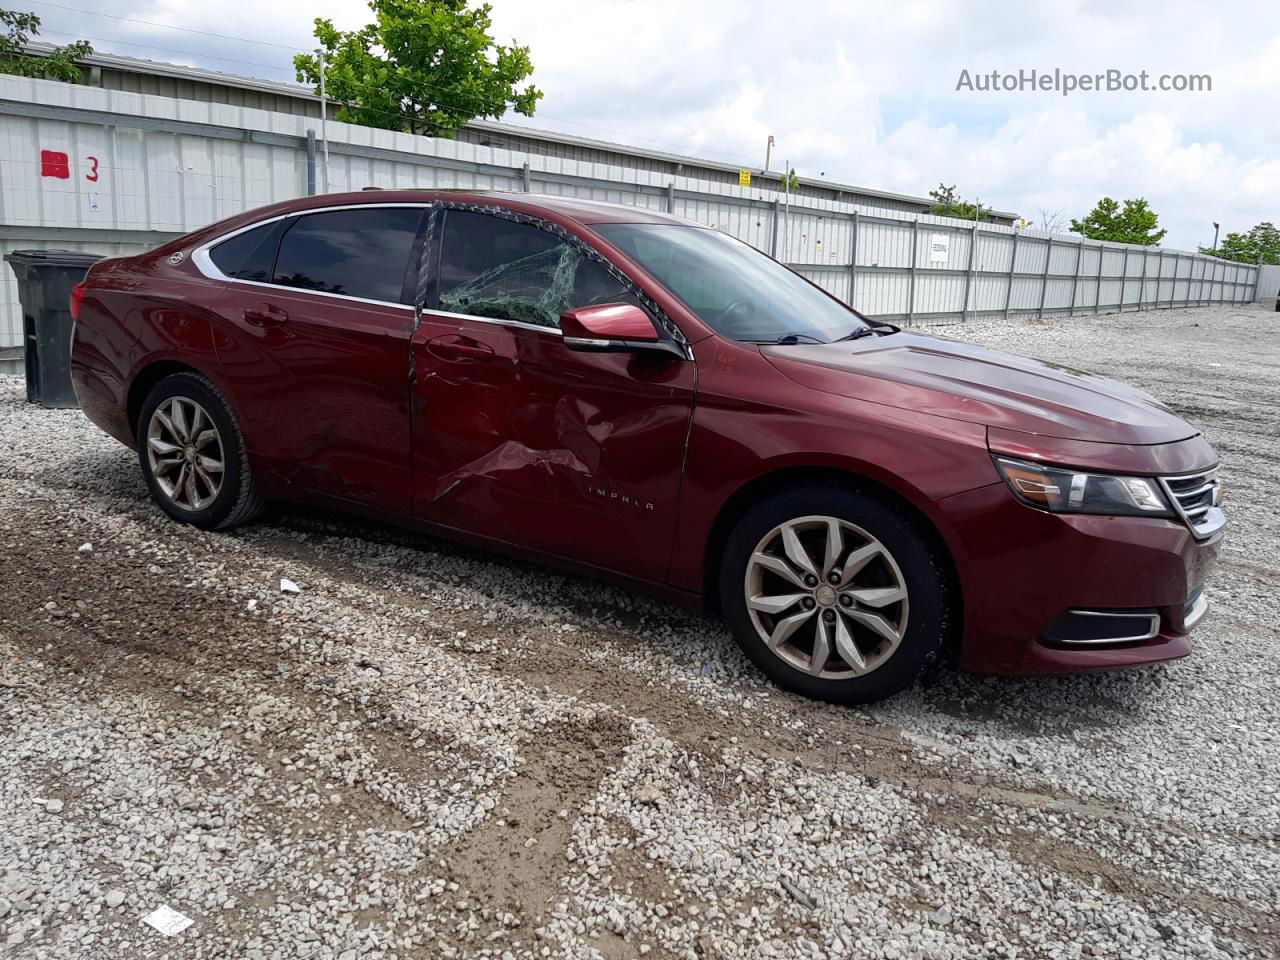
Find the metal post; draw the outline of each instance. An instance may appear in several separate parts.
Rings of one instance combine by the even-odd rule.
[[[962,323],[967,320],[970,297],[973,278],[976,246],[978,235],[978,221],[976,215],[971,232],[971,239],[966,274],[964,293],[964,300],[962,308]]]
[[[1095,283],[1095,293],[1094,308],[1093,312],[1096,317],[1100,312],[1101,284],[1103,273],[1103,266],[1106,249],[1103,244],[1099,244],[1098,249],[1099,254],[1098,259]]]
[[[522,164],[521,173],[522,190],[527,193],[531,191],[531,174],[530,165],[527,161]]]
[[[859,220],[859,211],[855,208],[852,215],[852,250],[850,264],[850,289],[848,301],[850,306],[854,306],[856,290]]]
[[[1145,247],[1142,254],[1142,270],[1140,279],[1138,309],[1140,311],[1143,309],[1145,296],[1145,281],[1147,277],[1147,269],[1148,253]]]
[[[910,261],[908,307],[906,320],[908,326],[913,325],[914,309],[914,299],[917,269],[916,264],[918,241],[918,232],[919,221],[917,216],[913,223]]]
[[[1017,263],[1017,252],[1020,233],[1016,228],[1013,237],[1011,255],[1003,314],[1004,320],[1008,320],[1010,312],[1011,298],[1015,272]]]
[[[1179,281],[1180,261],[1181,257],[1180,253],[1175,252],[1175,268],[1173,274],[1173,282],[1170,295],[1170,309],[1173,309],[1176,298],[1176,288]]]
[[[784,162],[784,218],[783,241],[783,255],[782,260],[785,264],[788,260],[790,250],[789,243],[789,230],[790,226],[789,215],[789,188],[791,176],[789,160]]]
[[[1125,305],[1125,294],[1127,286],[1127,267],[1130,251],[1127,245],[1124,249],[1124,256],[1122,268],[1122,279],[1121,288],[1119,296],[1119,312],[1123,313]]]
[[[1154,301],[1154,309],[1159,309],[1160,303],[1160,287],[1163,276],[1163,265],[1164,255],[1162,249],[1159,254],[1157,275],[1156,279],[1157,283]]]
[[[674,181],[668,183],[666,190],[666,198],[667,214],[675,214],[675,186]]]
[[[1042,285],[1038,313],[1038,318],[1043,319],[1047,293],[1047,289],[1053,245],[1053,240],[1051,235],[1048,239],[1046,247],[1046,261],[1042,277]]]
[[[1081,278],[1081,272],[1083,241],[1083,236],[1077,244],[1077,254],[1075,266],[1075,277],[1073,283],[1069,316],[1074,316],[1077,298],[1077,292]]]
[[[1262,261],[1262,253],[1259,249],[1258,259],[1254,269],[1254,274],[1253,289],[1249,298],[1249,302],[1258,302],[1258,293]]]
[[[313,196],[316,192],[316,134],[314,129],[308,128],[307,132],[306,155],[306,196]]]
[[[329,151],[327,135],[327,100],[325,75],[326,71],[324,51],[322,47],[319,53],[321,112],[321,137],[323,149],[323,161],[322,178],[323,192],[327,194],[329,190]]]
[[[771,234],[770,255],[776,259],[778,256],[778,250],[781,201],[775,199],[772,203],[772,227]]]

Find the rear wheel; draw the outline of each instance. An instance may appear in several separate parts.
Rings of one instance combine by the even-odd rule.
[[[937,657],[952,621],[949,579],[935,547],[919,530],[915,520],[891,505],[859,491],[837,487],[813,487],[784,492],[765,499],[747,512],[730,536],[722,566],[720,589],[726,618],[745,653],[778,684],[813,697],[840,703],[865,703],[886,698],[911,685]]]
[[[209,380],[197,374],[183,372],[166,377],[154,386],[142,404],[135,433],[142,472],[155,500],[172,518],[206,529],[224,528],[251,519],[262,507],[256,492],[239,426],[224,396]]]

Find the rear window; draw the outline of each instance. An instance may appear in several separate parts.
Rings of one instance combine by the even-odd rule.
[[[275,262],[272,282],[279,285],[388,302],[404,302],[405,281],[409,258],[423,212],[423,208],[381,208],[371,207],[309,214],[295,218],[284,235]]]
[[[278,221],[236,235],[211,248],[208,256],[224,275],[238,279],[265,282],[270,280],[279,234],[285,223]]]

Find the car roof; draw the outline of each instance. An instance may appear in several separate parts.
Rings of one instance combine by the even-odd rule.
[[[444,189],[428,190],[394,190],[370,188],[362,191],[316,195],[282,201],[242,212],[194,231],[157,248],[165,254],[193,245],[208,242],[231,232],[271,218],[357,205],[398,204],[421,204],[439,201],[464,205],[495,206],[555,222],[570,228],[612,223],[663,224],[709,229],[705,224],[642,207],[551,195],[497,191]]]
[[[583,225],[610,223],[656,223],[689,226],[706,226],[687,219],[644,207],[546,194],[475,190],[403,190],[368,189],[357,192],[324,195],[306,198],[305,207],[313,209],[324,206],[365,203],[445,200],[452,202],[472,202],[482,205],[497,205],[534,214],[551,214],[550,219],[570,220]]]

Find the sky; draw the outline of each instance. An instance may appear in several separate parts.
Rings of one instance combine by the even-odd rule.
[[[1081,218],[1101,196],[1146,198],[1168,231],[1163,245],[1186,250],[1211,245],[1215,220],[1224,234],[1280,217],[1280,2],[1158,2],[898,0],[890,3],[760,0],[492,0],[495,39],[528,45],[543,98],[532,120],[509,114],[503,120],[761,169],[768,135],[774,136],[773,170],[788,162],[802,176],[921,196],[944,181],[963,196],[1040,223],[1045,217]],[[363,0],[128,0],[14,0],[8,6],[35,11],[45,21],[41,38],[58,44],[85,37],[100,51],[189,64],[239,74],[292,82],[291,53],[314,46],[312,18],[327,16],[341,29],[359,28],[372,18]],[[981,90],[980,75],[1056,71],[1078,75],[1148,73],[1152,86],[1164,75],[1208,75],[1208,91]]]

